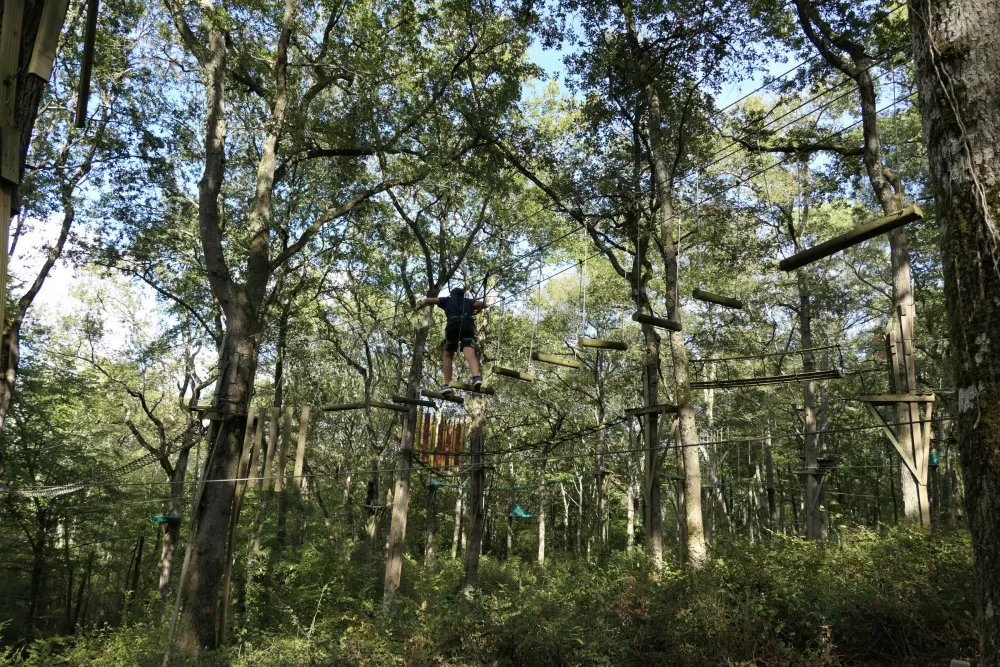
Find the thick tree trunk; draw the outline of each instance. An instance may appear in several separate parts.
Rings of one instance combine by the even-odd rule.
[[[402,565],[408,509],[410,500],[411,472],[413,456],[413,446],[417,425],[418,410],[414,407],[406,414],[399,453],[397,459],[397,474],[392,509],[384,584],[383,605],[387,609],[392,606],[401,581]],[[423,326],[417,329],[413,345],[407,387],[407,397],[418,398],[423,377],[423,364],[426,343],[433,320],[433,310],[427,309]]]
[[[661,459],[659,449],[658,426],[657,414],[652,413],[641,417],[643,450],[643,524],[646,552],[656,570],[662,569],[663,549]],[[643,402],[646,407],[658,405],[660,337],[651,326],[642,326],[645,342],[645,354],[642,371],[643,389]]]
[[[436,554],[437,507],[437,486],[429,486],[427,492],[427,528],[425,558],[425,566],[429,568],[434,565]]]
[[[546,479],[545,471],[546,467],[546,461],[543,461],[539,478],[538,501],[539,505],[538,516],[538,537],[537,564],[544,567],[545,561],[546,533],[546,511],[545,507],[546,495],[546,489],[545,485]]]
[[[161,602],[165,604],[169,596],[172,576],[176,557],[176,550],[179,539],[180,523],[165,523],[160,559],[160,573],[158,587]],[[184,481],[190,453],[190,447],[185,446],[180,451],[177,462],[174,466],[171,481],[170,506],[170,515],[179,517],[183,515],[183,495]]]
[[[485,515],[484,498],[486,475],[484,456],[485,406],[483,400],[477,398],[469,401],[467,407],[471,420],[469,437],[472,469],[469,505],[469,520],[468,539],[466,547],[463,590],[469,596],[477,584],[485,525]]]
[[[980,623],[980,664],[1000,665],[1000,502],[1000,427],[995,416],[1000,414],[1000,238],[1000,105],[1000,53],[994,39],[1000,32],[1000,5],[994,0],[911,0],[909,5],[922,116],[941,232],[946,294],[958,394],[957,435],[964,474],[966,506],[974,554],[978,616]]]
[[[463,507],[464,489],[458,489],[454,510],[453,525],[453,537],[451,551],[451,558],[456,559],[462,546],[462,539],[463,535],[462,524],[462,519],[464,511]]]

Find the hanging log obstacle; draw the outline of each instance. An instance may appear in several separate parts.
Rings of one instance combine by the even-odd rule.
[[[543,363],[576,369],[582,369],[584,364],[580,361],[571,357],[557,355],[553,355],[537,352],[533,352],[530,357],[536,361]]]
[[[670,404],[661,404],[657,405],[628,409],[624,412],[628,416],[639,416],[653,414],[675,413],[679,410],[678,406]]]
[[[457,389],[468,392],[487,395],[495,395],[495,389],[491,387],[482,387],[478,390],[473,389],[472,384],[458,381],[452,381],[449,386],[454,389]]]
[[[534,382],[534,375],[532,374],[497,366],[492,366],[492,372],[496,374],[527,382]]]
[[[923,219],[923,213],[920,207],[916,205],[910,205],[899,212],[879,218],[819,244],[801,251],[780,261],[778,266],[781,271],[790,271],[809,264],[867,240],[885,233],[909,223]]]
[[[412,405],[431,408],[437,408],[436,404],[432,401],[420,399],[397,396],[393,396],[391,400],[394,403],[405,405]]]
[[[464,404],[464,398],[459,396],[451,395],[447,395],[440,392],[425,389],[420,392],[423,396],[437,400],[441,400],[459,404]]]
[[[663,329],[674,331],[682,331],[682,325],[678,322],[658,317],[637,312],[632,315],[632,320],[639,323]]]
[[[579,345],[584,348],[616,350],[621,351],[628,351],[628,344],[624,342],[590,338],[579,338]]]
[[[692,295],[695,299],[705,302],[711,303],[734,309],[743,309],[744,305],[742,300],[724,296],[700,289],[693,290]]]

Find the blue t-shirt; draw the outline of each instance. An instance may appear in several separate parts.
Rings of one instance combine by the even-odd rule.
[[[449,296],[445,297],[440,297],[438,301],[438,307],[445,311],[448,322],[461,319],[472,319],[474,312],[474,300],[469,298],[457,298]]]

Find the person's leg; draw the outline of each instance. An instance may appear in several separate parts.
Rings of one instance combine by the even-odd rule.
[[[454,353],[451,351],[446,349],[443,354],[443,363],[444,381],[447,386],[451,383],[453,372],[453,361]]]
[[[473,378],[476,378],[480,376],[480,368],[474,345],[469,344],[465,346],[463,352]]]

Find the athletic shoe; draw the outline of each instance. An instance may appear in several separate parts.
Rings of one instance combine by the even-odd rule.
[[[482,387],[482,380],[480,376],[474,376],[472,384],[472,390],[476,392],[480,391]]]

